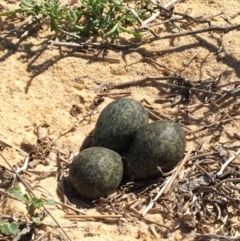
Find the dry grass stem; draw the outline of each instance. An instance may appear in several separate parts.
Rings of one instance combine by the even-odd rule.
[[[172,175],[169,182],[168,182],[166,187],[163,192],[164,195],[167,195],[171,188],[174,181],[177,177],[178,174],[179,176],[179,173],[183,167],[189,159],[190,156],[194,148],[195,147],[191,147],[183,159],[180,163],[176,168],[176,170]]]
[[[213,240],[228,241],[238,241],[239,239],[239,237],[228,236],[216,234],[200,234],[198,233],[196,234],[197,238],[201,239],[200,238],[204,240],[215,239]]]
[[[112,218],[121,218],[124,216],[122,215],[115,215],[117,214],[113,215],[91,215],[85,214],[87,215],[66,215],[63,217],[70,219],[90,219],[88,218],[97,219]]]
[[[187,153],[183,159],[180,163],[176,168],[176,170],[171,176],[167,178],[162,187],[158,193],[155,197],[155,198],[151,200],[149,204],[144,211],[143,210],[142,216],[145,216],[149,210],[153,207],[155,203],[159,198],[162,194],[164,194],[166,195],[170,189],[173,183],[173,182],[176,178],[182,168],[186,162],[187,162],[190,155],[193,149],[193,146]]]
[[[222,165],[221,169],[217,172],[217,176],[218,176],[222,175],[227,166],[240,154],[240,149],[232,156]]]
[[[28,153],[27,153],[14,145],[5,140],[1,139],[0,140],[0,146],[5,148],[6,147],[10,147],[17,151],[21,154],[26,157],[28,156]]]
[[[73,53],[69,53],[69,56],[73,56],[78,57],[90,59],[100,61],[105,61],[111,63],[120,63],[120,59],[113,58],[107,57],[103,57],[94,55],[81,53],[75,52]]]

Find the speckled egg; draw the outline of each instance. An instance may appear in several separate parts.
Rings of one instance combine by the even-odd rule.
[[[127,176],[130,178],[139,179],[137,180],[145,179],[159,175],[158,166],[164,171],[169,171],[174,168],[184,155],[186,145],[186,141],[185,134],[183,130],[180,125],[176,123],[171,121],[166,121],[160,120],[149,124],[145,126],[138,131],[128,152],[126,155],[126,168]]]
[[[145,108],[138,102],[132,99],[128,98],[121,98],[110,103],[101,113],[97,121],[93,137],[93,145],[105,147],[111,149],[115,151],[121,151],[125,149],[129,148],[136,133],[138,129],[148,124],[148,114]]]
[[[69,178],[72,185],[79,195],[85,198],[90,199],[96,199],[100,197],[104,197],[112,193],[116,190],[120,183],[122,179],[123,173],[123,167],[122,160],[121,156],[117,153],[109,149],[101,147],[91,147],[84,150],[77,155],[74,159],[70,167],[69,172]]]

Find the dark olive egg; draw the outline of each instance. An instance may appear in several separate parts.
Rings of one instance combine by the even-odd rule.
[[[101,147],[91,147],[84,150],[77,155],[70,166],[69,173],[69,178],[72,185],[79,195],[85,198],[90,199],[96,199],[100,197],[104,197],[112,193],[116,190],[120,183],[122,179],[123,173],[123,167],[122,160],[121,156],[117,153],[109,149]]]
[[[111,149],[115,151],[121,151],[125,149],[129,148],[136,133],[138,129],[148,124],[148,114],[145,108],[138,102],[132,99],[128,98],[122,98],[112,102],[108,105],[105,108],[101,113],[97,121],[94,132],[93,139],[93,145],[105,147]]]
[[[165,121],[161,120],[149,124],[145,126],[138,131],[128,152],[126,155],[126,161],[125,161],[127,177],[141,180],[159,175],[158,166],[164,171],[169,171],[174,168],[179,161],[180,161],[184,154],[186,146],[186,141],[185,134],[183,130],[180,125],[174,122],[170,121]]]

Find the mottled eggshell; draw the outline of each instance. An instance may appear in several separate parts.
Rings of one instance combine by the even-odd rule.
[[[85,198],[90,199],[96,199],[100,197],[104,197],[112,193],[116,190],[120,183],[122,179],[123,173],[123,167],[122,160],[121,156],[117,153],[109,149],[101,147],[91,147],[84,150],[77,155],[74,159],[70,167],[69,174],[69,178],[72,185],[78,193],[80,195]]]
[[[164,171],[169,171],[174,168],[181,159],[183,157],[186,145],[186,141],[185,134],[181,127],[177,123],[170,121],[164,121],[160,120],[149,124],[138,131],[130,148],[126,156],[126,169],[128,177],[140,180],[145,179],[159,175],[160,173],[157,168],[160,167]]]
[[[132,99],[128,98],[121,98],[110,103],[101,113],[97,121],[93,137],[93,145],[105,147],[111,149],[115,151],[121,151],[125,149],[129,148],[136,133],[138,129],[149,123],[148,122],[148,114],[144,107],[138,102]]]

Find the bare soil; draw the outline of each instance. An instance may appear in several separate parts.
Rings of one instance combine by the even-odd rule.
[[[26,146],[35,145],[37,140],[36,131],[37,127],[44,124],[42,136],[46,135],[54,139],[64,132],[76,125],[75,129],[64,135],[55,143],[54,150],[61,150],[65,154],[77,153],[84,140],[94,127],[99,114],[108,103],[123,95],[104,96],[104,101],[98,106],[93,108],[93,103],[99,83],[110,83],[114,84],[157,76],[172,75],[172,71],[148,61],[144,61],[145,57],[151,58],[159,64],[166,66],[178,73],[184,78],[195,84],[200,80],[215,79],[221,76],[220,84],[238,81],[240,76],[240,51],[239,47],[240,31],[232,31],[222,36],[219,32],[210,32],[170,39],[156,40],[142,45],[138,48],[129,50],[107,50],[107,57],[119,59],[120,63],[112,63],[62,54],[58,47],[48,48],[48,42],[54,35],[46,25],[21,40],[17,35],[0,33],[0,71],[1,75],[0,96],[0,138],[17,147],[26,150]],[[234,104],[239,107],[238,98],[220,107],[211,108],[204,106],[193,108],[187,108],[203,101],[207,94],[190,93],[189,103],[183,102],[171,108],[172,98],[167,97],[171,90],[156,83],[149,83],[144,85],[132,86],[117,91],[127,91],[131,92],[128,96],[139,101],[146,100],[161,117],[165,116],[186,126],[185,131],[193,131],[220,120],[225,113],[230,114]],[[66,211],[59,205],[48,208],[65,230],[72,240],[108,240],[149,241],[157,238],[147,223],[135,218],[109,219],[82,219],[75,221],[65,218]],[[240,1],[236,0],[197,0],[187,0],[175,4],[175,10],[195,16],[209,17],[223,12],[232,24],[240,24]],[[232,116],[233,120],[196,133],[187,135],[187,152],[193,145],[196,149],[202,144],[202,150],[207,152],[212,150],[212,146],[217,146],[224,143],[233,144],[239,143],[239,139],[229,138],[239,133],[240,123],[239,116]],[[31,185],[36,195],[46,194],[59,201],[63,201],[61,196],[57,192],[58,180],[56,175],[43,178],[37,182],[36,178],[43,173],[56,170],[56,164],[53,151],[50,155],[49,162],[36,164],[33,168],[35,172],[28,171],[23,175]],[[0,195],[0,216],[9,215],[25,220],[29,220],[25,205],[18,201]],[[194,240],[194,231],[186,233],[177,228],[170,232],[159,226],[157,233],[159,239],[172,240]],[[57,233],[62,233],[49,215],[42,221],[45,225],[38,233],[49,232],[50,240],[60,240]],[[7,148],[1,153],[16,169],[24,164],[24,158],[13,148]],[[149,220],[173,227],[175,221],[173,217],[164,216],[161,212],[145,215]],[[0,23],[1,31],[5,31],[14,28],[21,28],[21,21],[12,22],[8,19],[2,18]],[[211,18],[212,25],[223,26],[228,26],[227,20],[220,16]],[[205,23],[198,25],[191,23],[181,31],[186,31],[209,26]],[[165,27],[161,25],[154,27],[154,31],[160,35],[169,34]],[[89,214],[99,214],[99,209],[82,207],[82,210]],[[0,1],[3,6],[12,9],[18,5],[18,1],[14,3]],[[121,36],[121,45],[132,38],[126,34]],[[74,117],[70,112],[74,105],[79,113]],[[228,158],[238,149],[233,149],[226,154]],[[144,39],[154,37],[149,33],[144,33]],[[227,89],[236,88],[236,85],[227,85]],[[0,164],[7,166],[1,157]],[[240,159],[236,158],[235,163],[239,163]],[[138,210],[144,210],[147,204]],[[177,32],[177,28],[169,30]],[[76,77],[81,80],[76,83]],[[239,222],[238,216],[235,222]]]

